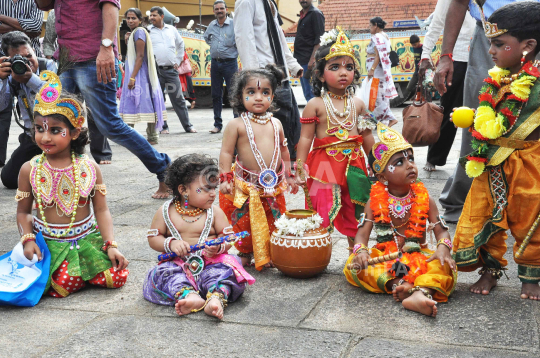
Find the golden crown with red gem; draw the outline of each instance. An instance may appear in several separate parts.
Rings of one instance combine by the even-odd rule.
[[[327,61],[331,59],[336,57],[347,56],[353,59],[355,63],[355,65],[359,67],[355,53],[354,48],[345,32],[342,30],[340,26],[336,26],[336,30],[338,33],[335,43],[331,47],[329,53],[323,58]]]

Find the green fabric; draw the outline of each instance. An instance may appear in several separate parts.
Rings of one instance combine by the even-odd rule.
[[[366,175],[363,169],[353,166],[349,166],[347,174],[347,183],[350,197],[354,204],[362,208],[360,212],[357,211],[357,219],[362,212],[363,212],[363,208],[369,199],[370,195],[371,187],[371,182]]]
[[[45,239],[51,254],[51,265],[49,278],[45,292],[49,289],[52,275],[60,266],[65,259],[68,263],[68,274],[71,276],[80,276],[84,281],[88,281],[94,277],[99,273],[111,268],[112,264],[107,254],[100,249],[103,247],[103,239],[99,231],[94,225],[89,234],[84,238],[78,241],[79,249],[73,248],[73,250],[70,249],[72,243],[66,242],[59,242],[55,240]]]
[[[518,276],[521,282],[524,283],[530,283],[535,284],[539,282],[540,282],[540,266],[535,266],[527,265],[529,266],[518,265]]]

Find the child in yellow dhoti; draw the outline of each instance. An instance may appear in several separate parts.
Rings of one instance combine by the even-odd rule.
[[[455,259],[460,271],[473,271],[480,267],[481,278],[469,289],[474,293],[487,295],[503,274],[508,261],[502,257],[506,252],[506,231],[510,229],[515,241],[513,252],[515,261],[518,265],[518,276],[522,283],[521,298],[540,300],[540,230],[536,230],[540,217],[540,129],[540,78],[539,62],[534,60],[540,50],[540,2],[517,2],[502,7],[493,13],[485,24],[486,36],[492,41],[489,53],[493,56],[496,67],[491,69],[479,96],[479,104],[471,131],[474,138],[471,144],[474,152],[461,159],[467,174],[474,179],[459,220],[454,241]]]
[[[433,317],[437,315],[437,302],[445,302],[454,289],[457,278],[456,266],[451,256],[452,245],[446,224],[439,214],[434,200],[430,198],[427,190],[421,182],[417,182],[417,168],[414,160],[412,146],[396,131],[380,123],[377,127],[378,137],[381,141],[373,145],[368,160],[379,181],[373,185],[364,213],[361,215],[355,240],[355,245],[343,271],[348,282],[369,292],[393,294],[393,298],[407,309]],[[379,263],[368,267],[368,259],[400,251],[403,255],[401,259]],[[426,220],[432,223],[430,227],[438,240],[436,252],[429,250],[425,242],[426,234]],[[372,227],[377,235],[377,244],[369,250],[367,246]]]

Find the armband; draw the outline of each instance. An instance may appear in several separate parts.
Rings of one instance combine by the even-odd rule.
[[[94,186],[94,190],[97,191],[98,191],[104,196],[108,195],[107,194],[106,185],[104,184],[95,184]]]
[[[18,189],[16,190],[15,201],[17,201],[18,202],[26,198],[29,198],[31,194],[32,193],[28,192],[21,191]]]
[[[315,116],[316,117],[307,117],[309,118],[300,117],[300,123],[303,124],[320,123],[320,122],[319,118]]]

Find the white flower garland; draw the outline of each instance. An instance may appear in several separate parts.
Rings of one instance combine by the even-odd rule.
[[[320,38],[320,46],[325,46],[337,40],[338,32],[336,29],[333,29],[323,34]]]
[[[288,218],[283,214],[279,219],[275,221],[275,226],[278,230],[277,235],[288,235],[303,236],[305,232],[311,230],[315,230],[319,228],[323,222],[322,216],[316,214],[308,218],[302,219]]]
[[[390,226],[388,229],[380,228],[380,226],[379,225],[375,225],[374,229],[377,236],[382,236],[393,235],[394,232],[392,228]]]
[[[376,125],[369,119],[364,115],[359,115],[358,118],[358,128],[359,132],[361,132],[367,129],[374,130],[376,129]]]

